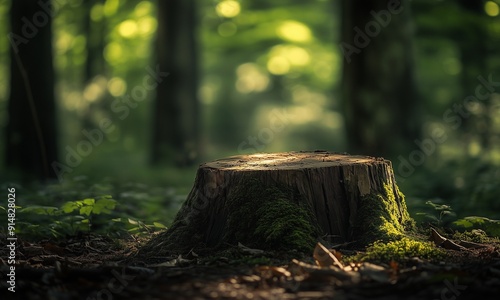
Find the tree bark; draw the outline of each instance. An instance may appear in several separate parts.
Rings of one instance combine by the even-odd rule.
[[[24,179],[41,179],[56,178],[56,173],[51,167],[51,163],[57,160],[58,153],[57,148],[56,117],[54,94],[54,76],[52,54],[52,18],[49,13],[43,10],[36,1],[21,0],[12,1],[10,15],[11,32],[9,36],[10,44],[11,66],[10,93],[8,105],[8,123],[6,127],[6,165],[10,170],[19,172]]]
[[[413,33],[409,1],[401,1],[401,7],[395,8],[389,5],[393,1],[379,0],[373,1],[346,0],[342,2],[342,34],[341,49],[344,54],[342,93],[350,152],[381,156],[393,156],[406,150],[420,134],[420,113],[413,69]]]
[[[197,45],[195,35],[196,23],[196,7],[193,0],[185,1],[158,1],[158,29],[156,45],[157,56],[160,69],[170,74],[157,88],[157,95],[154,107],[154,119],[151,161],[154,165],[161,162],[168,162],[182,166],[192,164],[200,154],[199,139],[199,105],[198,96]]]
[[[361,245],[378,240],[390,240],[402,235],[413,223],[407,212],[404,196],[398,191],[390,162],[380,158],[316,151],[312,152],[294,152],[235,156],[202,164],[198,170],[193,188],[170,228],[151,240],[138,254],[146,256],[179,253],[193,249],[201,252],[205,249],[220,249],[241,243],[247,246],[261,249],[310,251],[318,240],[335,243],[354,242]]]

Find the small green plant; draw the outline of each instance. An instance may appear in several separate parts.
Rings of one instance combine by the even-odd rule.
[[[431,212],[421,212],[417,213],[418,216],[422,216],[426,219],[429,220],[436,225],[439,226],[443,225],[443,223],[449,219],[453,219],[456,215],[450,205],[442,204],[437,203],[443,200],[437,199],[433,201],[426,201],[426,205],[430,208]]]

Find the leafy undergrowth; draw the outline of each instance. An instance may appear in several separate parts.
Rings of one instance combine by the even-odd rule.
[[[92,234],[109,235],[117,237],[127,236],[131,234],[142,235],[147,235],[167,227],[186,196],[172,187],[156,187],[134,182],[120,183],[105,180],[97,183],[92,183],[83,175],[64,182],[44,185],[21,186],[13,183],[2,184],[2,188],[12,187],[16,189],[16,235],[32,240],[43,239],[64,239],[82,234]],[[6,234],[6,228],[0,224],[0,233]],[[0,212],[5,211],[6,206],[0,206]]]

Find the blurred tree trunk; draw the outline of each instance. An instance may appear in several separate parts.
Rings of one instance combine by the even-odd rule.
[[[105,22],[104,18],[97,20],[92,20],[91,12],[93,7],[98,4],[104,5],[104,0],[85,0],[84,3],[85,14],[84,33],[86,35],[87,45],[87,55],[85,65],[85,70],[84,77],[85,83],[89,83],[95,76],[104,73],[105,69],[105,64],[103,54],[105,43],[104,44],[105,26]]]
[[[342,89],[349,146],[352,153],[391,157],[409,150],[420,133],[420,113],[417,92],[414,80],[413,43],[413,31],[409,3],[408,1],[402,1],[402,6],[390,4],[400,2],[381,0],[370,1],[352,0],[342,0],[342,35],[341,46],[344,56]]]
[[[478,76],[488,77],[488,70],[486,61],[488,56],[487,43],[490,39],[488,35],[488,31],[483,1],[460,0],[458,2],[464,11],[463,16],[460,20],[460,26],[454,27],[452,36],[460,51],[461,72],[460,85],[462,88],[462,100],[471,95],[474,95],[478,82]],[[490,139],[492,127],[492,121],[489,114],[491,101],[489,97],[481,101],[482,113],[477,113],[471,118],[463,118],[463,122],[464,128],[461,130],[466,133],[464,145],[467,149],[471,140],[471,135],[477,135],[482,148],[486,149],[490,147]]]
[[[38,178],[42,179],[55,178],[56,175],[50,164],[57,160],[57,147],[56,116],[54,94],[54,75],[52,53],[52,20],[50,9],[43,10],[36,1],[22,0],[11,1],[9,40],[10,44],[11,66],[10,93],[8,105],[8,123],[6,127],[6,164],[8,168],[22,173],[24,179]]]
[[[84,12],[84,35],[86,36],[87,46],[86,48],[87,52],[85,64],[84,79],[83,77],[84,88],[91,83],[96,76],[104,74],[106,65],[104,60],[103,53],[105,44],[104,40],[105,30],[105,21],[103,16],[100,20],[92,20],[92,8],[97,4],[104,5],[104,0],[84,0],[83,6]],[[85,109],[82,121],[82,127],[85,129],[91,129],[97,127],[93,120],[93,117],[95,110],[104,105],[102,101],[96,101],[98,102],[89,103],[87,108]]]
[[[198,86],[197,56],[196,29],[196,6],[194,0],[184,1],[158,1],[158,28],[156,44],[157,57],[160,71],[169,73],[168,77],[158,85],[153,115],[154,120],[151,161],[154,164],[161,162],[167,162],[182,166],[192,164],[200,154],[199,139],[199,105],[197,92]]]

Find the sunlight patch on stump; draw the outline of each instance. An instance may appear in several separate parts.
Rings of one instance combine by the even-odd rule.
[[[390,161],[380,158],[316,151],[243,155],[217,160],[200,165],[193,187],[170,228],[154,237],[138,252],[139,256],[158,256],[185,252],[194,249],[202,254],[204,250],[224,249],[241,243],[249,247],[267,250],[296,250],[310,253],[318,241],[337,243],[354,242],[362,246],[377,240],[389,241],[401,237],[414,224],[408,214],[404,198],[396,185]]]

